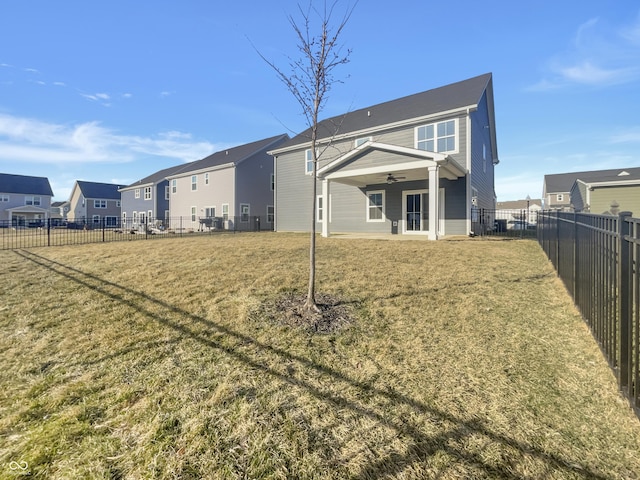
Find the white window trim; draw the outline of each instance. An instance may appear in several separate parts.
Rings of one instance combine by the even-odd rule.
[[[376,223],[385,222],[386,220],[386,210],[385,206],[386,200],[385,190],[373,190],[369,191],[366,191],[366,222]],[[378,219],[370,219],[370,212],[372,207],[370,205],[370,200],[369,196],[373,194],[381,194],[382,202],[382,218]]]
[[[177,192],[177,179],[172,179],[171,184],[171,192],[172,194],[176,194]]]
[[[316,221],[318,222],[322,222],[323,220],[322,216],[324,215],[326,209],[325,207],[325,203],[322,195],[318,195],[316,199]]]
[[[266,210],[266,219],[267,223],[273,223],[275,219],[275,209],[273,205],[267,205]],[[271,208],[271,212],[270,214],[270,210]],[[271,220],[270,218],[271,216]]]
[[[197,175],[192,175],[191,178],[191,191],[197,191],[198,189],[198,180]]]
[[[152,187],[145,187],[144,190],[144,200],[152,200]]]
[[[208,172],[204,174],[204,183],[205,185],[209,185],[209,174]]]
[[[557,194],[556,196],[556,200],[559,202],[564,202],[564,194]]]
[[[165,200],[169,200],[170,192],[170,186],[166,185],[168,186],[165,186]]]
[[[93,215],[92,218],[92,224],[97,225],[95,224],[99,225],[100,223],[101,218],[100,215]]]
[[[216,215],[216,206],[214,205],[212,206],[205,207],[205,217],[210,218],[215,217]],[[207,215],[207,210],[212,210],[213,215]]]
[[[272,173],[270,175],[270,189],[271,191],[275,191],[275,175],[276,174]]]
[[[107,207],[107,200],[98,199],[94,199],[94,208],[97,209],[106,209]],[[104,206],[102,206],[103,204],[104,201]],[[96,202],[100,202],[99,204]]]
[[[0,194],[0,202],[9,202],[10,200],[10,195]]]
[[[227,203],[223,204],[222,203],[221,209],[222,207],[222,216],[223,220],[228,220],[229,218],[229,204]],[[226,209],[226,213],[225,211]],[[225,216],[226,214],[226,218]]]
[[[313,173],[313,161],[312,150],[310,149],[306,149],[305,152],[305,162],[304,166],[306,175],[312,175]],[[311,158],[308,157],[311,155]]]
[[[459,144],[460,138],[459,119],[457,118],[453,118],[430,123],[426,124],[420,125],[414,128],[414,148],[418,149],[418,129],[432,125],[434,128],[434,148],[435,152],[440,153],[454,154],[459,153]],[[438,135],[437,134],[437,127],[439,124],[448,122],[453,120],[455,129],[454,140],[454,150],[439,152],[437,150]]]
[[[250,221],[250,204],[245,203],[241,203],[240,206],[240,221],[245,223]],[[243,220],[243,207],[247,206],[247,219],[245,220]]]
[[[193,222],[197,221],[197,206],[192,206],[190,207],[190,211],[191,221]]]
[[[140,189],[138,188],[137,187],[134,191],[134,197],[135,199],[139,199],[140,197]]]
[[[26,196],[25,199],[25,205],[32,206],[41,206],[42,204],[42,200],[41,196]]]

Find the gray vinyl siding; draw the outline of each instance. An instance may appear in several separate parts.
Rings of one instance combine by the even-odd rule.
[[[611,211],[611,206],[614,201],[618,204],[618,212],[631,211],[634,216],[640,216],[640,185],[628,186],[603,186],[601,187],[595,186],[590,195],[590,212],[598,214]]]
[[[486,91],[483,95],[476,111],[471,113],[471,164],[470,168],[471,186],[477,190],[478,194],[478,208],[495,209],[494,165],[491,152],[493,151],[491,141],[491,135],[489,129],[484,127],[490,125],[486,95]],[[485,146],[486,158],[483,155],[483,145]]]
[[[578,180],[573,186],[569,195],[572,208],[577,212],[585,211],[585,208],[588,209],[587,200],[586,201],[587,196],[586,185]]]
[[[26,204],[26,197],[37,196],[41,198],[41,205],[36,207],[49,211],[51,208],[51,197],[39,194],[29,194],[7,193],[2,194],[9,197],[9,202],[0,202],[0,220],[8,220],[9,216],[8,209],[25,206]]]
[[[240,163],[236,168],[236,210],[238,217],[240,214],[240,204],[250,204],[250,215],[252,218],[259,217],[261,222],[266,222],[267,205],[274,205],[274,193],[271,189],[271,175],[273,172],[273,158],[265,152],[254,155]],[[221,210],[217,215],[221,217]]]
[[[233,211],[235,194],[235,167],[230,167],[219,170],[209,171],[209,183],[205,185],[205,177],[204,172],[197,173],[189,173],[177,178],[177,190],[175,194],[170,191],[170,215],[172,219],[182,218],[182,225],[186,228],[199,228],[199,217],[205,217],[205,208],[215,207],[217,216],[222,216],[222,204],[227,202],[230,206],[229,216],[238,215]],[[197,190],[191,190],[191,175],[197,175]],[[191,222],[191,207],[196,207],[196,222]]]
[[[304,167],[305,163],[304,150],[300,150],[280,155],[274,160],[276,180],[275,202],[276,218],[276,228],[280,231],[310,231],[310,216],[312,204],[311,192],[312,188],[312,181],[311,176],[304,173]],[[321,194],[321,188],[318,188],[318,194]]]
[[[148,200],[144,199],[144,187],[136,187],[136,189],[127,190],[121,192],[121,209],[122,213],[125,213],[128,220],[132,218],[134,212],[144,212],[146,217],[150,209],[153,212],[152,217],[156,217],[155,208],[155,199],[156,189],[152,187],[152,198]],[[135,190],[139,188],[140,194],[139,198],[135,198]]]
[[[154,216],[157,219],[164,220],[165,211],[169,209],[169,201],[165,195],[166,189],[169,185],[169,183],[166,179],[162,181],[157,183],[154,188],[154,194],[155,196],[153,204],[154,204]]]

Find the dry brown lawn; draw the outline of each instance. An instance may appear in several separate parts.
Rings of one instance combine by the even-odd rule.
[[[306,291],[308,242],[306,234],[243,234],[57,247],[0,252],[0,479],[29,473],[32,478],[163,479],[437,479],[482,478],[531,479],[640,479],[640,422],[618,392],[615,378],[538,245],[532,240],[503,241],[471,240],[432,242],[331,238],[318,240],[318,291],[341,298],[356,320],[335,333],[320,335],[261,317],[261,306],[283,294]]]

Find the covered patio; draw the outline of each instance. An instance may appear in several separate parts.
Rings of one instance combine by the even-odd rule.
[[[397,226],[397,233],[426,235],[429,240],[437,240],[444,230],[444,190],[440,184],[440,179],[455,180],[466,177],[467,171],[459,165],[449,156],[444,154],[372,141],[368,141],[336,159],[318,170],[318,178],[322,183],[322,198],[329,199],[333,182],[365,189],[371,186],[390,185],[406,183],[407,188],[402,190],[402,214]],[[330,236],[331,201],[324,206],[326,212],[322,217],[322,236],[326,237]],[[372,209],[379,201],[382,214],[380,221],[384,221],[384,189],[374,193]],[[429,192],[439,192],[430,196]]]

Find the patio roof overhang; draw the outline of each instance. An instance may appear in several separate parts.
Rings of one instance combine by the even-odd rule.
[[[445,154],[377,142],[369,141],[331,162],[318,170],[318,178],[359,187],[369,185],[385,183],[387,175],[391,173],[397,177],[404,177],[402,181],[423,180],[428,178],[428,167],[438,167],[439,177],[454,180],[465,176],[468,172],[460,166],[449,156]],[[373,151],[379,151],[391,154],[394,158],[393,162],[346,169],[342,168],[358,157],[364,156]]]
[[[24,214],[29,213],[38,214],[42,214],[46,215],[50,212],[46,209],[35,206],[21,206],[17,207],[6,209],[13,214]]]

